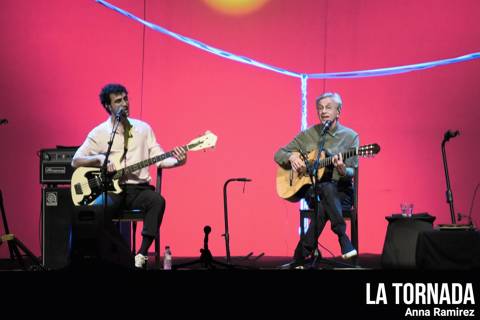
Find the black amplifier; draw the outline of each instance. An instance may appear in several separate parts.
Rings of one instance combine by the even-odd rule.
[[[74,169],[71,165],[71,162],[78,147],[58,147],[55,149],[44,149],[40,150],[40,184],[70,184],[71,179]]]

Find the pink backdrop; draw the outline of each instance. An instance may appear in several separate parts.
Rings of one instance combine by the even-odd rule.
[[[232,255],[243,255],[251,251],[268,255],[291,255],[298,238],[298,205],[285,202],[276,196],[274,152],[299,132],[301,116],[299,80],[213,56],[152,31],[90,0],[64,1],[3,0],[0,15],[1,76],[0,80],[1,118],[8,118],[9,124],[1,127],[0,187],[3,191],[10,229],[36,253],[40,252],[39,232],[41,189],[36,151],[58,145],[80,145],[89,130],[107,117],[97,99],[100,87],[107,82],[121,82],[129,88],[133,116],[151,123],[161,145],[166,149],[186,142],[208,129],[219,136],[217,148],[213,151],[190,153],[187,166],[165,172],[164,186],[167,208],[161,231],[162,245],[169,244],[175,255],[199,255],[205,225],[211,225],[210,247],[214,255],[224,255],[222,186],[228,178],[245,176],[253,179],[243,194],[241,182],[229,186],[229,206]],[[475,0],[335,1],[271,1],[258,11],[244,16],[228,16],[212,10],[200,1],[139,1],[116,0],[112,3],[152,22],[225,50],[299,72],[347,71],[410,64],[457,56],[478,51],[480,2]],[[480,134],[479,83],[480,61],[473,61],[396,76],[345,80],[309,80],[309,126],[317,121],[313,106],[315,96],[325,90],[340,92],[344,97],[343,123],[359,132],[362,144],[377,142],[383,147],[377,158],[360,160],[360,252],[381,253],[387,224],[384,217],[399,210],[399,203],[404,200],[413,201],[416,212],[428,212],[437,217],[436,223],[450,223],[449,207],[445,200],[445,184],[440,145],[445,129],[461,129],[461,135],[448,143],[447,150],[456,210],[465,213],[469,209],[474,189],[480,178],[474,159],[480,158],[477,140]],[[339,249],[335,237],[328,227],[320,239],[322,244],[338,255]],[[479,223],[479,195],[474,206],[473,215]],[[7,257],[6,246],[1,246],[0,257]]]

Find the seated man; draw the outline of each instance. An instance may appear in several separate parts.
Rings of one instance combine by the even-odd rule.
[[[103,107],[109,115],[108,119],[93,129],[89,134],[74,156],[72,162],[72,167],[101,167],[104,161],[114,123],[119,112],[123,110],[125,114],[121,119],[112,147],[107,168],[109,173],[117,170],[164,153],[164,151],[157,142],[152,128],[145,122],[127,117],[129,108],[128,92],[124,86],[117,84],[108,84],[101,90],[100,101]],[[123,192],[116,194],[110,194],[108,203],[110,208],[109,212],[114,214],[121,208],[131,209],[140,207],[145,212],[141,246],[135,258],[135,267],[141,268],[146,266],[148,250],[158,232],[163,216],[165,208],[165,200],[160,194],[154,191],[154,187],[149,184],[151,178],[148,167],[138,170],[123,176],[118,180]],[[186,161],[186,151],[179,147],[175,147],[173,153],[175,158],[168,158],[158,163],[158,167],[169,168],[183,165]],[[99,196],[95,204],[101,204],[103,197]],[[114,160],[119,160],[120,167],[115,167]]]
[[[333,155],[333,168],[327,168],[317,185],[317,190],[313,190],[312,186],[306,190],[301,190],[310,208],[314,208],[317,200],[318,209],[315,224],[317,228],[308,228],[306,235],[299,242],[294,253],[294,260],[290,267],[302,267],[306,258],[313,254],[317,248],[318,238],[323,230],[327,220],[331,220],[331,228],[337,234],[343,258],[347,259],[356,256],[357,252],[346,234],[346,224],[342,215],[342,203],[347,204],[352,202],[353,191],[352,186],[352,178],[358,165],[357,157],[349,158],[344,163],[341,153],[350,148],[359,146],[359,137],[355,131],[340,124],[339,119],[342,107],[342,101],[340,95],[336,93],[325,93],[316,99],[317,114],[321,122],[301,132],[286,146],[277,151],[274,158],[278,165],[300,172],[305,172],[306,168],[305,161],[301,158],[300,153],[305,152],[309,153],[321,146],[327,154]],[[330,123],[330,127],[323,130],[326,123]]]

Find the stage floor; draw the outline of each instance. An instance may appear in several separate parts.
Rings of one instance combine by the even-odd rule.
[[[355,265],[353,261],[345,261],[338,257],[318,261],[315,268],[319,270],[332,269],[358,269],[377,270],[381,269],[381,256],[377,254],[370,254],[361,254],[357,260]],[[232,257],[231,264],[241,269],[252,270],[282,270],[281,266],[291,261],[292,257],[278,256],[264,256],[258,257],[253,255],[248,258],[242,257]],[[23,271],[16,262],[8,259],[0,259],[0,271]],[[194,261],[199,259],[199,257],[174,257],[173,264],[176,265]],[[157,267],[154,256],[150,256],[147,270],[155,271],[162,270],[163,266]],[[179,270],[199,270],[206,269],[199,263],[189,266],[180,268]],[[213,257],[217,261],[226,263],[225,257]],[[218,265],[217,269],[227,269]],[[86,264],[86,268],[90,269],[91,265]],[[351,265],[344,265],[341,263],[347,263]],[[308,262],[305,268],[309,268]],[[25,258],[26,263],[28,264],[27,258]],[[159,264],[162,265],[162,258]],[[81,269],[80,267],[74,270]]]

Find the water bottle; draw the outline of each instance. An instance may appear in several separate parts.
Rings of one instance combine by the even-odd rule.
[[[172,254],[169,246],[166,246],[165,248],[163,265],[163,269],[166,270],[171,270],[172,268]]]

